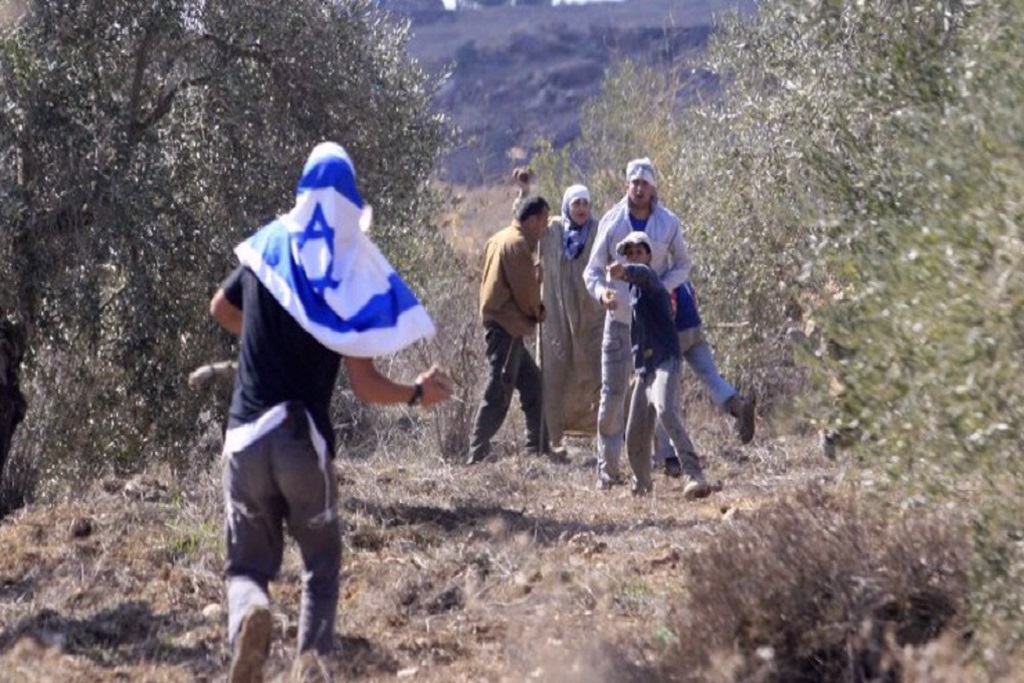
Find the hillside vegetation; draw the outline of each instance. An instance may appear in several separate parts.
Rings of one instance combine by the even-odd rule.
[[[566,147],[540,143],[532,160],[542,192],[555,199],[571,181],[589,184],[600,207],[622,195],[625,160],[648,154],[658,167],[658,195],[684,220],[704,316],[723,371],[759,400],[758,438],[742,448],[699,389],[687,382],[685,416],[717,492],[702,503],[683,503],[677,480],[659,479],[650,499],[595,490],[590,442],[573,441],[568,465],[531,459],[523,453],[521,416],[512,414],[499,436],[497,462],[461,467],[485,365],[475,310],[480,244],[506,214],[511,193],[494,188],[453,198],[428,175],[448,139],[440,121],[426,114],[431,83],[403,54],[405,35],[366,4],[298,3],[288,13],[257,1],[226,9],[207,2],[200,22],[190,2],[140,13],[118,0],[83,4],[38,2],[0,41],[1,110],[3,250],[0,274],[4,426],[14,438],[4,475],[4,505],[16,510],[0,524],[0,668],[16,680],[218,680],[225,667],[218,449],[226,388],[188,393],[183,375],[194,363],[233,351],[205,317],[206,302],[238,238],[288,202],[301,155],[322,136],[349,142],[369,198],[380,210],[380,244],[421,293],[440,330],[435,338],[380,365],[403,380],[431,360],[453,369],[454,400],[430,412],[366,409],[340,386],[333,409],[342,454],[337,461],[347,530],[339,651],[319,672],[340,680],[740,681],[1019,681],[1024,575],[1021,451],[1024,284],[1022,1],[923,3],[782,0],[722,21],[711,36],[702,68],[719,80],[717,92],[682,104],[686,84],[671,71],[627,62],[605,75],[601,93],[583,106],[579,141]],[[288,679],[300,568],[292,550],[275,596],[272,677]],[[28,409],[20,426],[9,400],[21,390]],[[78,8],[107,31],[81,32]],[[346,40],[335,44],[321,30],[325,16]],[[338,50],[332,60],[310,47],[315,37]],[[826,460],[818,444],[819,428],[837,452]]]

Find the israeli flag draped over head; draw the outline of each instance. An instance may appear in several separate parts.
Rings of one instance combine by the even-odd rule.
[[[316,146],[307,160],[297,190],[295,208],[266,225],[234,250],[242,264],[250,268],[264,285],[301,326],[326,347],[344,356],[371,357],[395,352],[422,338],[433,336],[435,328],[427,312],[369,237],[370,207],[365,205],[356,187],[354,167],[343,146],[326,141]]]

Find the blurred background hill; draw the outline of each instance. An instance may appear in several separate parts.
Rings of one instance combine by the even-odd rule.
[[[491,5],[482,3],[448,12],[440,0],[381,0],[381,6],[411,21],[410,53],[432,75],[449,71],[434,99],[435,108],[449,115],[460,131],[455,146],[443,161],[446,178],[457,184],[477,185],[503,178],[511,164],[527,157],[538,136],[560,147],[579,138],[581,105],[599,93],[607,68],[624,59],[678,71],[692,85],[681,94],[684,99],[716,84],[715,76],[697,67],[697,55],[705,49],[715,15],[730,11],[753,12],[753,3],[748,0],[633,0],[552,6],[527,2]]]

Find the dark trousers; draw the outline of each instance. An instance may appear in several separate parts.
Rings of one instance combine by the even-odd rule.
[[[268,583],[276,577],[281,565],[284,546],[283,525],[297,541],[304,567],[297,649],[301,652],[312,649],[324,654],[332,648],[338,599],[342,543],[337,504],[338,489],[332,461],[319,458],[310,439],[307,412],[290,407],[287,421],[239,452],[225,454],[223,458],[223,485],[227,508],[227,561],[226,566],[229,612],[229,640],[233,643],[248,609],[269,606]]]
[[[527,351],[522,337],[512,337],[501,326],[491,325],[486,328],[487,357],[490,375],[476,417],[470,444],[470,456],[475,460],[484,459],[490,452],[491,440],[503,423],[511,403],[514,389],[519,391],[521,406],[526,418],[527,436],[527,451],[542,452],[548,449],[547,438],[541,438],[542,394],[541,373],[535,361]]]

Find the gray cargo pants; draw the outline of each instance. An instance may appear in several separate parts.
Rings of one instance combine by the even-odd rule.
[[[288,416],[283,423],[238,452],[224,454],[222,474],[227,516],[227,559],[226,566],[229,620],[229,639],[233,646],[243,617],[252,606],[269,606],[268,584],[279,572],[284,549],[283,522],[298,545],[304,566],[302,601],[297,645],[299,653],[313,648],[320,653],[327,653],[333,645],[341,560],[341,536],[337,508],[337,483],[332,462],[319,457],[310,438],[308,418],[304,409],[289,405]]]
[[[606,314],[602,343],[602,382],[598,415],[597,466],[599,481],[612,482],[619,480],[621,476],[620,463],[626,425],[625,413],[628,394],[629,380],[633,370],[633,364],[629,325],[615,321],[611,315]]]
[[[638,377],[633,390],[626,432],[627,450],[637,489],[649,491],[652,487],[651,472],[652,468],[651,447],[655,427],[663,428],[667,435],[675,455],[679,458],[684,475],[697,479],[702,479],[703,473],[693,445],[682,422],[679,403],[682,360],[672,359],[662,363],[655,370]]]

